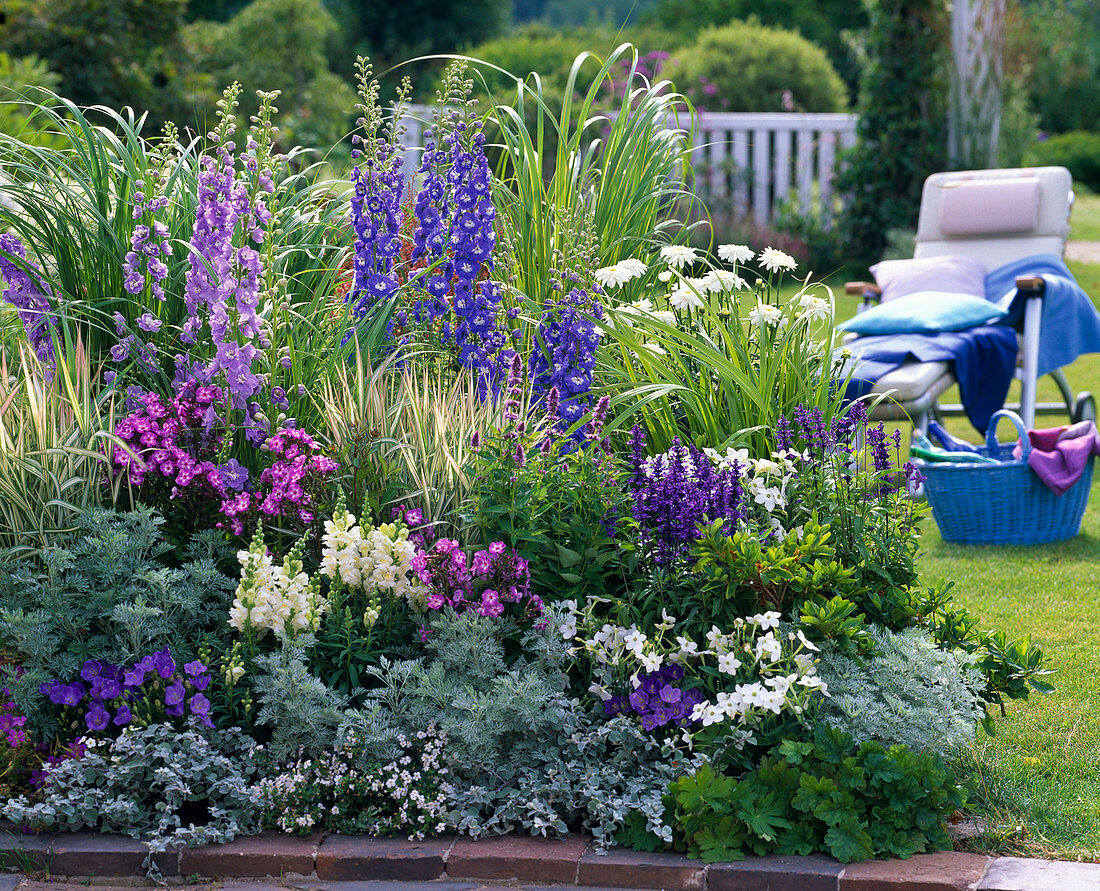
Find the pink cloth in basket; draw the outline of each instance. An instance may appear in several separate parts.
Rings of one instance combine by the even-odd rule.
[[[1028,465],[1047,486],[1058,495],[1062,495],[1079,480],[1093,455],[1100,455],[1100,434],[1092,421],[1083,421],[1073,425],[1029,431],[1028,435],[1032,446],[1028,459]],[[1021,445],[1017,443],[1012,456],[1019,460],[1022,453]]]

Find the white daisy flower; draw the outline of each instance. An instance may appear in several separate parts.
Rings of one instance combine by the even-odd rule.
[[[718,247],[718,254],[719,258],[727,262],[734,263],[745,263],[752,259],[755,255],[752,249],[748,245],[725,244]]]
[[[676,318],[673,312],[666,310],[657,310],[651,314],[654,319],[663,324],[669,326],[676,326]]]
[[[832,306],[830,301],[822,298],[806,294],[801,297],[799,304],[802,311],[800,314],[802,317],[810,320],[817,319],[827,320],[832,314]]]
[[[741,291],[749,288],[748,282],[729,270],[716,269],[707,273],[701,280],[704,289],[708,291]]]
[[[661,259],[671,266],[676,268],[680,268],[687,264],[694,262],[698,259],[698,253],[696,249],[688,246],[680,245],[665,245],[660,250]]]
[[[667,283],[671,280],[673,276],[673,272],[667,269],[659,272],[657,277],[659,281],[663,283]]]
[[[793,270],[797,267],[797,263],[795,259],[787,253],[771,247],[766,247],[759,255],[758,260],[763,267],[773,272],[783,269],[789,270]]]
[[[765,325],[772,325],[779,324],[783,318],[782,310],[774,306],[758,303],[756,307],[747,314],[748,319],[751,325],[757,328],[761,328]]]
[[[695,308],[699,308],[703,306],[703,301],[699,294],[690,286],[685,283],[678,286],[671,294],[669,300],[670,304],[674,309],[681,310],[689,310]]]
[[[594,277],[599,284],[604,287],[615,287],[626,283],[643,274],[647,268],[638,260],[624,260],[610,266],[595,270]]]

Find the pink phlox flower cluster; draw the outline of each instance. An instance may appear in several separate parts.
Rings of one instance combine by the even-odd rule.
[[[527,561],[500,541],[494,542],[487,549],[477,551],[470,560],[455,540],[442,538],[436,541],[428,551],[420,550],[410,563],[419,578],[429,589],[428,604],[430,609],[439,610],[449,606],[460,613],[472,610],[483,616],[498,617],[504,614],[507,604],[520,604],[522,616],[540,616],[544,608],[541,599],[530,592],[530,573]]]
[[[166,403],[156,393],[145,393],[139,397],[137,410],[117,423],[114,434],[136,454],[132,456],[123,449],[115,450],[114,463],[124,470],[133,486],[141,486],[150,474],[171,484],[171,497],[175,498],[184,490],[202,489],[204,494],[219,495],[225,490],[217,467],[211,460],[224,439],[224,420],[218,410],[224,398],[221,387],[202,385],[190,380],[184,384],[177,395]]]

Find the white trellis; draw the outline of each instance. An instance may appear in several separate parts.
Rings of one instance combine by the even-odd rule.
[[[840,150],[854,146],[857,115],[834,113],[720,113],[700,112],[693,135],[692,161],[698,178],[697,187],[710,204],[761,225],[771,222],[782,203],[802,213],[817,212],[827,222],[835,207],[834,178],[838,168]],[[405,169],[415,169],[419,164],[424,132],[432,116],[428,106],[411,106],[403,120],[406,128],[402,138],[406,151]]]
[[[1003,63],[1005,0],[954,0],[952,8],[952,86],[948,144],[949,156],[956,167],[984,168],[997,166],[1000,122]]]

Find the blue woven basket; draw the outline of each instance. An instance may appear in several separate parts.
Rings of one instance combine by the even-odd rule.
[[[987,445],[979,451],[1002,462],[998,465],[915,461],[924,477],[924,488],[935,519],[945,540],[958,543],[985,545],[1027,545],[1047,543],[1072,538],[1078,534],[1091,486],[1093,463],[1090,459],[1081,478],[1060,497],[1050,490],[1026,464],[1031,446],[1023,421],[1013,411],[1001,410],[994,414],[987,432]],[[996,424],[1001,417],[1009,418],[1019,431],[1023,454],[1017,461],[1011,456],[1016,444],[1000,444],[996,438]]]

